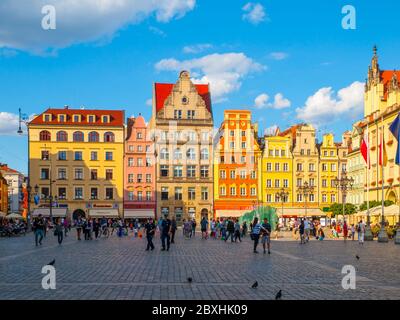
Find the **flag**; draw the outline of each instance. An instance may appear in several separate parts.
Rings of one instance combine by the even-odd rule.
[[[400,123],[400,112],[392,123],[389,128],[390,131],[397,140],[398,142],[396,154],[396,158],[395,162],[396,164],[400,164]]]
[[[361,147],[360,146],[361,153],[366,163],[368,168],[370,169],[369,152],[369,145],[368,132],[368,128],[367,128],[364,134],[364,136],[362,140]]]
[[[384,136],[382,131],[381,136],[381,142],[379,146],[379,165],[384,166],[386,166],[387,162],[387,155],[385,145]]]

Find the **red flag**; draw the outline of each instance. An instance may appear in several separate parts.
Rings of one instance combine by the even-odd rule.
[[[370,169],[371,167],[369,159],[369,144],[368,133],[367,131],[364,135],[360,149],[362,155],[366,163],[368,168]]]
[[[379,165],[384,166],[386,166],[387,162],[387,153],[386,151],[384,137],[382,133],[381,136],[381,141],[379,147]]]

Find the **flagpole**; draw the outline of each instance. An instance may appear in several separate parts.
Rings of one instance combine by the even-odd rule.
[[[381,227],[378,236],[378,242],[388,242],[388,236],[385,229],[384,210],[384,160],[384,132],[383,115],[382,118],[382,125],[380,150],[379,161],[381,165],[381,169],[382,189],[382,208],[381,223]]]
[[[369,140],[369,124],[367,121],[367,164],[366,168],[367,184],[367,223],[365,229],[365,235],[364,237],[365,241],[372,241],[373,237],[370,226],[370,213],[369,194],[369,171],[370,167]]]

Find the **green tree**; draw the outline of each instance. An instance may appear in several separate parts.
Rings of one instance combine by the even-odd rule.
[[[374,201],[369,201],[369,207],[370,209],[378,206],[381,206],[382,202],[380,201],[372,200]],[[364,203],[360,205],[360,211],[368,210],[367,209],[367,201],[364,202]],[[385,202],[384,200],[384,206],[386,207],[391,205],[395,203],[394,202],[390,200],[386,200]]]
[[[343,213],[343,205],[339,203],[333,203],[330,207],[330,211],[331,211],[333,216],[342,215]],[[345,206],[344,211],[345,215],[349,215],[355,213],[356,211],[356,207],[355,205],[350,203],[346,203]]]

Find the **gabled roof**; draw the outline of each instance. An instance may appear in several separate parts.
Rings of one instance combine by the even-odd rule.
[[[120,110],[112,110],[90,109],[73,109],[65,108],[61,109],[49,108],[34,118],[29,124],[38,125],[63,125],[96,126],[115,127],[124,125],[124,111]],[[81,115],[81,123],[73,122],[73,115]],[[43,114],[51,114],[51,120],[47,122],[43,121]],[[90,115],[95,115],[96,120],[92,123],[89,123],[86,118]],[[106,116],[106,115],[110,116],[109,122],[105,123],[101,122],[101,116]],[[66,118],[64,122],[59,122],[57,115],[66,115]]]
[[[161,110],[164,106],[165,101],[170,94],[174,85],[175,84],[167,83],[155,83],[155,96],[156,110],[157,112]],[[211,112],[211,99],[209,89],[209,85],[207,84],[195,84],[196,90],[197,88],[198,93],[203,99],[205,101],[206,107],[209,112]]]
[[[386,101],[388,94],[388,88],[389,84],[392,79],[394,73],[396,73],[397,77],[399,80],[400,82],[400,71],[390,70],[383,70],[380,72],[380,76],[384,87],[384,98]]]
[[[21,174],[20,172],[16,170],[9,167],[8,166],[7,164],[0,164],[0,171],[3,171],[4,173],[17,174]]]

